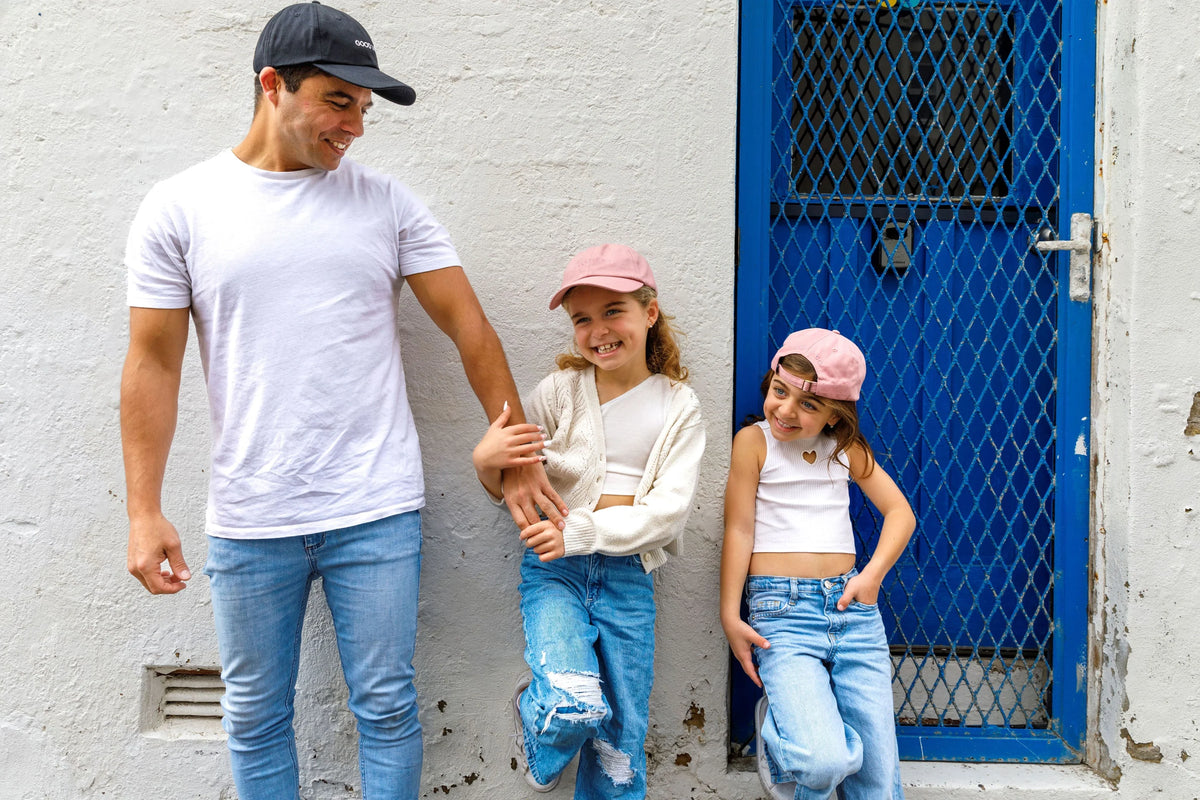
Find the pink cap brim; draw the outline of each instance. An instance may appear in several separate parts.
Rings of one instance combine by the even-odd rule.
[[[570,290],[579,286],[592,286],[622,293],[628,293],[636,291],[646,285],[644,282],[632,279],[609,276],[595,276],[567,284],[560,288],[550,301],[549,307],[552,311],[560,306],[564,297]]]

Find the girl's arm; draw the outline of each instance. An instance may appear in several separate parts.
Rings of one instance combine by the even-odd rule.
[[[867,604],[876,604],[881,583],[903,552],[915,528],[916,520],[908,501],[888,473],[876,462],[868,475],[864,475],[872,461],[860,445],[854,445],[848,451],[851,476],[867,498],[883,516],[883,523],[878,543],[872,556],[860,573],[849,581],[838,604],[838,610],[844,610],[855,600]]]
[[[505,402],[501,413],[489,427],[473,452],[472,459],[479,480],[494,500],[503,499],[502,470],[517,466],[543,462],[544,458],[536,453],[545,446],[545,438],[539,425],[527,423],[507,425],[511,415],[511,407]]]
[[[561,552],[555,547],[533,546],[542,561],[548,561],[561,555],[575,555],[599,552],[608,555],[633,555],[666,546],[681,534],[687,519],[698,480],[699,468],[705,445],[705,434],[698,401],[693,395],[688,405],[678,417],[663,446],[663,451],[651,488],[631,506],[617,505],[598,510],[577,508],[571,510],[561,534],[563,543]],[[544,524],[536,523],[523,531],[522,538],[529,547],[535,545],[531,537],[539,536],[538,543],[547,538]]]
[[[740,617],[741,600],[751,557],[754,539],[755,501],[761,468],[765,455],[765,441],[761,429],[756,426],[746,426],[734,437],[730,469],[726,487],[724,520],[725,529],[720,572],[720,620],[732,651],[745,672],[757,686],[762,686],[752,659],[753,645],[768,648],[770,644]]]

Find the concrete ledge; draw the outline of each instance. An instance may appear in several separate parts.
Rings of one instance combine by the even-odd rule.
[[[960,798],[969,794],[1002,797],[1009,800],[1053,798],[1057,800],[1089,800],[1113,797],[1116,788],[1086,766],[1033,765],[1021,764],[971,764],[940,762],[901,762],[901,774],[907,797],[913,800],[943,800],[947,798]]]

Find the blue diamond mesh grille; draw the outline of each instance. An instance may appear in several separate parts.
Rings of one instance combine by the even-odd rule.
[[[865,430],[884,464],[909,494],[919,518],[913,543],[885,586],[884,613],[894,653],[897,718],[902,727],[1045,728],[1054,714],[1050,702],[1054,589],[1053,538],[1056,437],[1057,279],[1031,245],[1042,228],[1058,229],[1060,6],[1057,0],[974,2],[776,2],[771,145],[771,269],[769,281],[769,351],[792,330],[811,326],[835,327],[855,338],[867,355],[869,374],[861,408]],[[852,509],[864,553],[873,551],[879,520],[858,498]]]

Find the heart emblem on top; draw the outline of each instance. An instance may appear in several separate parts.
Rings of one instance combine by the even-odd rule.
[[[811,451],[804,451],[802,454],[803,459],[810,464],[814,464],[816,459],[816,451],[815,450]]]

